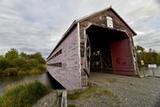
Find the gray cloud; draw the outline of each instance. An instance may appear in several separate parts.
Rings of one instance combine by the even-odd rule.
[[[66,1],[62,0],[23,0],[0,0],[0,53],[3,53],[10,48],[15,48],[21,51],[24,51],[30,53],[39,51],[43,53],[44,56],[47,56],[49,54],[63,34],[67,29],[74,19],[87,15],[93,12],[107,7],[112,5],[119,14],[131,25],[140,36],[135,37],[135,43],[141,45],[148,48],[151,47],[160,50],[160,46],[158,42],[160,33],[159,34],[160,28],[160,20],[159,22],[160,17],[159,12],[160,14],[160,8],[156,0],[148,0],[147,2],[144,0],[134,0],[134,2],[127,0],[118,0],[120,1],[115,0],[109,1],[111,0],[80,0],[82,1],[74,0],[70,0]],[[148,40],[149,46],[145,41]],[[144,39],[145,36],[145,40]]]
[[[160,5],[160,0],[156,0],[159,5]]]

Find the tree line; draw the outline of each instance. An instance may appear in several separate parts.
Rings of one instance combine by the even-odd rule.
[[[10,49],[9,51],[4,54],[6,55],[0,55],[0,76],[4,75],[11,76],[19,75],[36,74],[43,73],[46,69],[45,65],[46,63],[46,62],[42,56],[41,53],[38,52],[33,54],[27,54],[23,52],[19,53],[16,49]]]
[[[139,67],[142,66],[146,66],[146,68],[148,64],[157,64],[159,67],[160,63],[160,52],[156,52],[155,50],[151,49],[148,50],[150,51],[145,51],[147,50],[143,47],[138,45],[138,46],[135,47],[135,49],[137,56],[137,60]],[[143,61],[144,65],[142,63]]]

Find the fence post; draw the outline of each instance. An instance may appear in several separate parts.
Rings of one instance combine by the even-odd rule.
[[[63,91],[62,92],[61,105],[61,107],[67,107],[67,91],[65,90]]]

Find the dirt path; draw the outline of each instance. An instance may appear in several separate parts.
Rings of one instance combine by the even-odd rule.
[[[102,87],[109,89],[110,89],[118,96],[119,96],[121,104],[120,102],[120,105],[122,107],[159,107],[160,105],[160,78],[156,78],[150,77],[143,78],[124,76],[110,74],[100,73],[92,73],[90,77],[90,82],[93,83],[94,83],[99,86]]]
[[[117,75],[102,73],[92,73],[90,76],[90,82],[94,87],[82,91],[78,91],[79,93],[76,92],[75,95],[77,95],[80,97],[74,97],[71,93],[71,98],[67,98],[69,99],[68,102],[71,107],[160,107],[160,78],[156,78],[150,77],[143,78],[124,76]],[[73,96],[73,100],[72,98]]]

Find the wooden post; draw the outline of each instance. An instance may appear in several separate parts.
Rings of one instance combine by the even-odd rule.
[[[67,107],[67,91],[65,90],[63,91],[62,92],[61,105],[61,107]]]

